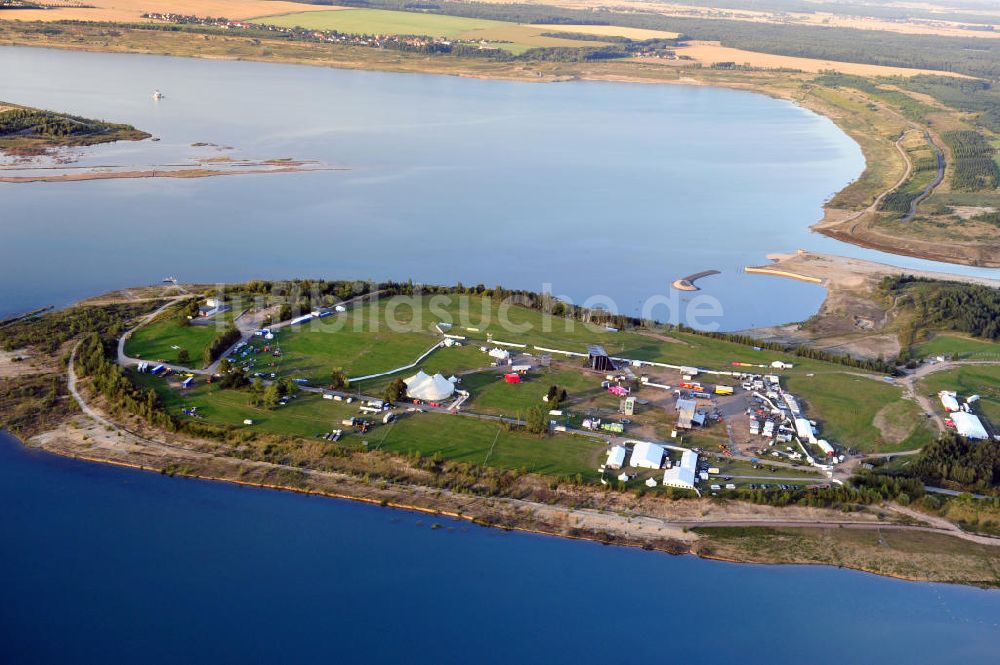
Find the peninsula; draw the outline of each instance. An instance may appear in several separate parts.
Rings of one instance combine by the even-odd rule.
[[[998,479],[974,438],[1000,420],[1000,398],[982,385],[998,385],[996,332],[968,319],[939,316],[957,290],[984,313],[997,306],[997,288],[908,277],[871,269],[866,298],[895,303],[890,325],[879,322],[874,333],[911,342],[895,361],[846,354],[809,344],[738,335],[701,334],[646,321],[552,303],[531,292],[459,287],[414,287],[409,283],[309,282],[310,296],[287,298],[304,284],[237,283],[221,289],[175,284],[112,293],[61,311],[25,316],[0,327],[6,426],[32,446],[65,455],[165,473],[301,491],[474,520],[480,524],[738,561],[830,563],[906,578],[998,586],[995,570],[982,567],[1000,544],[997,520]],[[917,330],[908,302],[919,292],[926,311]],[[957,435],[948,405],[969,399]],[[987,498],[972,500],[958,496],[963,489]]]

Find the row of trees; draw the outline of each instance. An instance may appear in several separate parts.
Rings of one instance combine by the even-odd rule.
[[[216,336],[212,341],[205,349],[203,353],[204,364],[209,365],[222,355],[226,350],[241,339],[241,334],[235,325],[230,325]]]

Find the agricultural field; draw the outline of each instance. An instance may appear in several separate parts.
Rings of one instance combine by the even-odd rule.
[[[212,318],[212,323],[202,324],[182,325],[177,321],[175,309],[170,309],[152,322],[136,330],[126,341],[125,353],[132,357],[153,361],[161,361],[197,368],[204,367],[203,357],[204,351],[221,332],[220,323],[232,321],[232,311],[221,314],[219,322]],[[187,363],[180,362],[179,355],[181,350],[187,350],[189,359]]]
[[[601,41],[582,41],[565,38],[543,36],[546,32],[589,32],[585,26],[559,26],[557,31],[546,25],[524,25],[495,20],[375,9],[344,9],[330,11],[308,12],[259,17],[254,22],[285,27],[298,27],[321,30],[334,30],[348,34],[415,35],[465,41],[485,41],[516,54],[537,47],[575,47],[604,45]],[[606,34],[617,34],[613,30]],[[624,27],[620,31],[629,31]]]
[[[866,452],[892,452],[919,448],[934,439],[934,433],[924,421],[919,406],[914,402],[903,400],[900,387],[866,377],[839,372],[808,377],[794,376],[787,381],[788,389],[803,399],[807,416],[820,424],[820,437]]]
[[[973,394],[979,394],[981,399],[975,410],[984,415],[994,424],[1000,425],[1000,366],[990,365],[967,365],[953,369],[930,374],[919,382],[918,387],[921,393],[929,395],[936,401],[938,392],[942,390],[951,390],[956,391],[965,398]]]
[[[22,21],[99,21],[140,22],[143,14],[150,11],[159,11],[187,15],[210,16],[222,16],[233,19],[249,18],[269,13],[302,12],[329,10],[328,6],[306,4],[281,0],[168,0],[153,4],[145,0],[88,0],[84,2],[75,2],[67,0],[45,0],[45,9],[23,9],[0,12],[0,20],[11,19]]]
[[[915,76],[921,74],[953,74],[932,70],[839,61],[765,53],[724,46],[717,42],[699,41],[691,41],[676,50],[678,56],[685,56],[708,67],[720,63],[733,63],[757,68],[776,69],[788,69],[811,73],[835,72],[864,76]]]

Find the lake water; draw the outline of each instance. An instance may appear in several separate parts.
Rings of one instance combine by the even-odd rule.
[[[595,294],[608,295],[622,312],[634,313],[679,277],[710,268],[724,272],[701,282],[703,294],[719,299],[724,317],[704,319],[730,329],[804,319],[815,311],[825,292],[818,286],[741,273],[742,266],[764,263],[766,253],[806,248],[941,269],[940,265],[863,250],[811,233],[807,227],[821,217],[823,201],[863,171],[862,152],[831,121],[791,104],[752,93],[700,87],[583,82],[540,84],[149,56],[84,53],[0,47],[0,99],[132,124],[160,138],[160,142],[127,143],[78,151],[79,164],[170,165],[198,156],[310,159],[351,170],[283,175],[0,185],[0,313],[18,312],[127,286],[158,282],[165,276],[207,283],[261,277],[394,278],[436,283],[476,283],[542,290],[545,284],[578,303]],[[647,313],[666,321],[680,308],[663,306]],[[235,151],[191,147],[197,141],[236,147]],[[153,101],[153,88],[164,90],[166,99]]]
[[[924,663],[993,662],[1000,639],[1000,592],[945,585],[911,583],[828,567],[736,565],[476,527],[464,523],[328,499],[177,478],[71,460],[28,450],[0,431],[0,661],[10,663],[172,663],[285,662],[572,663],[699,662]]]

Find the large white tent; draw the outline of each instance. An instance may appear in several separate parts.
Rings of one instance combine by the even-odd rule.
[[[988,434],[979,418],[973,414],[962,411],[957,411],[950,414],[957,431],[960,435],[970,439],[988,439]]]
[[[680,463],[666,470],[664,474],[663,485],[668,487],[672,487],[690,489],[694,489],[695,483],[695,476],[697,468],[698,454],[690,450],[684,450]]]
[[[630,466],[637,468],[659,469],[665,454],[665,449],[659,445],[647,442],[637,442],[634,446],[630,461]]]
[[[455,385],[440,374],[430,376],[422,371],[404,380],[407,387],[407,395],[411,398],[429,402],[438,402],[449,398],[455,391]]]

